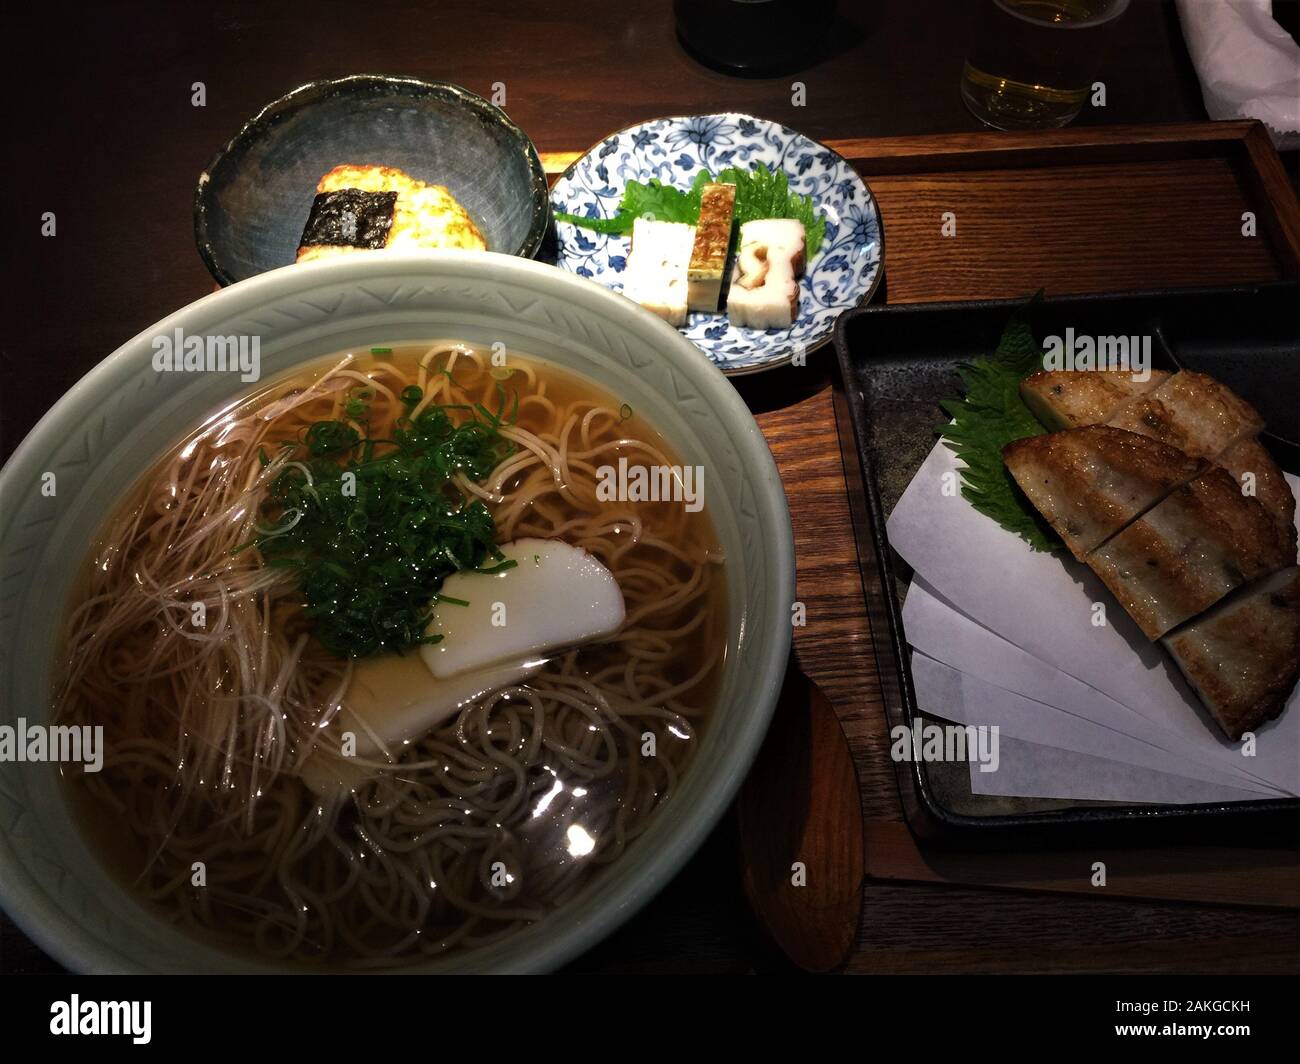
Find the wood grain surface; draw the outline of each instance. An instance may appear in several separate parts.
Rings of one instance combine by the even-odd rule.
[[[1034,147],[990,143],[990,134],[837,144],[867,178],[884,216],[888,301],[903,302],[1024,295],[1040,286],[1053,293],[1214,283],[1224,279],[1269,280],[1300,274],[1294,233],[1300,213],[1292,188],[1268,180],[1270,158],[1260,174],[1247,147],[1260,135],[1257,125],[1109,130],[1096,161],[1085,161],[1100,144],[1097,135],[1051,134]],[[1293,850],[1162,848],[1022,854],[945,854],[920,846],[904,826],[890,761],[879,688],[845,498],[830,396],[833,381],[818,389],[806,377],[820,366],[815,355],[808,364],[736,383],[758,417],[790,495],[798,570],[798,593],[807,605],[809,624],[794,634],[799,663],[830,697],[850,740],[862,788],[867,827],[868,913],[850,970],[870,963],[870,900],[885,880],[978,885],[991,888],[1296,910],[1300,905],[1300,854]],[[1276,920],[1300,944],[1300,913],[1253,914],[1247,922]],[[1257,238],[1243,237],[1241,218],[1247,208],[1269,223]],[[1300,969],[1300,958],[1270,949],[1260,965]],[[998,163],[995,171],[970,167],[948,142],[956,141],[983,163]],[[942,237],[938,220],[945,209],[957,215],[958,238]],[[1092,862],[1103,861],[1111,872],[1105,890],[1091,886]],[[1052,165],[1053,141],[1067,141],[1061,165]],[[888,158],[888,177],[872,178],[873,164]],[[1133,963],[1114,953],[1103,966]],[[1180,225],[1179,217],[1196,217],[1196,226]],[[956,173],[929,169],[937,164],[952,166]],[[830,420],[824,436],[813,428]],[[1005,169],[1009,158],[1024,168]]]
[[[828,382],[819,389],[782,409],[761,411],[757,415],[792,499],[799,595],[808,607],[808,625],[794,634],[799,666],[828,693],[849,739],[862,789],[868,875],[859,938],[845,970],[852,972],[1300,971],[1300,913],[1260,907],[1294,902],[1300,890],[1300,856],[1292,852],[1241,853],[1219,850],[1210,855],[1158,849],[1112,854],[1093,849],[1047,855],[938,855],[919,849],[903,823],[861,593]],[[1089,880],[1092,861],[1105,859],[1118,873],[1118,890],[1093,889]],[[1206,894],[1206,860],[1224,862],[1212,889],[1220,904],[1214,907],[1187,903]],[[796,391],[799,382],[764,381],[763,392]],[[786,369],[777,374],[817,373],[814,356],[806,370]],[[1133,899],[1151,893],[1164,896],[1164,902]],[[737,385],[744,395],[752,382],[742,379]],[[1045,896],[1041,890],[1085,896]],[[992,889],[958,886],[970,881]],[[1130,879],[1126,860],[1138,867]]]
[[[858,782],[852,754],[835,711],[820,688],[811,682],[792,660],[787,672],[763,748],[744,781],[736,807],[741,859],[741,881],[752,908],[773,943],[802,970],[826,973],[842,964],[852,948],[860,920],[866,842]],[[906,827],[890,825],[908,835]]]
[[[1300,216],[1286,207],[1296,196],[1262,126],[1248,121],[1071,129],[1031,134],[979,133],[870,139],[833,139],[827,143],[852,162],[870,186],[884,220],[889,303],[1012,297],[1049,286],[1047,295],[1220,283],[1225,276],[1244,283],[1300,275]],[[559,152],[543,155],[544,167],[554,177],[581,153]],[[1245,210],[1253,211],[1257,236],[1243,236]]]
[[[581,151],[617,128],[655,116],[734,109],[782,121],[818,139],[868,140],[858,151],[885,215],[888,278],[878,298],[892,302],[970,296],[1257,279],[1279,266],[1274,251],[1233,239],[1229,213],[1252,180],[1211,144],[1185,166],[1154,153],[1107,180],[1100,161],[1058,160],[1089,198],[1057,196],[1046,176],[1013,181],[1014,153],[954,178],[951,158],[970,152],[970,136],[1002,153],[1017,150],[989,140],[961,104],[957,84],[975,5],[965,0],[840,0],[840,22],[820,61],[796,77],[806,88],[806,106],[795,106],[791,79],[737,79],[697,66],[676,45],[669,0],[630,4],[376,0],[332,13],[318,2],[89,5],[52,0],[7,11],[6,30],[17,54],[0,71],[14,100],[2,145],[12,180],[1,198],[7,327],[0,343],[0,454],[7,455],[56,399],[107,352],[211,287],[191,239],[191,198],[196,177],[217,149],[259,108],[304,81],[371,70],[452,81],[485,95],[504,85],[507,111],[543,151]],[[868,879],[856,948],[846,969],[855,972],[1300,970],[1300,917],[1272,910]],[[868,867],[903,829],[871,658],[831,402],[831,354],[825,350],[807,365],[736,382],[771,443],[793,504],[800,596],[808,604],[808,623],[794,639],[800,666],[830,697],[850,739],[861,786],[868,828]],[[583,973],[784,971],[757,933],[741,892],[734,821],[726,820],[658,898],[570,968]],[[1070,134],[1103,146],[1117,123],[1182,122],[1206,117],[1171,0],[1141,0],[1126,13],[1102,70],[1109,106],[1083,112]],[[60,968],[0,917],[0,972],[45,972]],[[901,141],[936,133],[950,134],[921,172]],[[947,208],[958,213],[958,238],[940,244],[937,215]],[[58,214],[58,238],[42,238],[38,218],[47,209]],[[1102,239],[1099,208],[1122,229]],[[190,102],[197,80],[207,87],[205,107]],[[1197,139],[1215,141],[1217,127],[1198,127]],[[892,873],[908,867],[896,852],[888,861]]]

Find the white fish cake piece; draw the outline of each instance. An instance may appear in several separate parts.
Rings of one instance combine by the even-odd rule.
[[[760,329],[787,328],[797,319],[799,305],[799,278],[803,275],[806,255],[806,237],[802,223],[791,219],[761,219],[742,224],[727,302],[727,315],[733,325]]]
[[[426,733],[457,714],[461,708],[489,693],[520,683],[539,672],[548,659],[539,656],[493,664],[441,679],[434,676],[420,653],[411,652],[401,655],[388,655],[356,662],[339,719],[344,729],[355,732],[357,755],[368,756],[385,748],[393,752],[406,743]]]
[[[418,651],[357,661],[339,713],[322,737],[322,748],[313,754],[299,771],[307,785],[323,796],[341,787],[352,790],[374,774],[339,753],[345,732],[353,733],[356,758],[385,760],[484,696],[530,679],[544,667],[553,651],[585,643],[617,631],[625,617],[625,603],[614,575],[588,552],[559,540],[524,538],[501,546],[500,551],[516,567],[492,574],[461,572],[444,579],[441,595],[469,602],[465,607],[442,600],[436,605],[428,633],[444,637],[440,643],[418,647]]]
[[[363,762],[386,762],[401,755],[407,746],[456,716],[465,706],[490,693],[527,681],[545,666],[546,658],[501,663],[446,679],[434,678],[419,652],[402,653],[357,660],[338,715],[321,731],[319,744],[298,771],[306,784],[322,797],[338,789],[355,790],[380,770]],[[342,751],[346,733],[353,737],[346,756]]]
[[[440,595],[469,602],[465,607],[440,600],[435,609],[428,633],[443,636],[440,642],[419,649],[433,676],[442,679],[474,671],[502,661],[522,661],[613,634],[622,624],[626,613],[622,592],[613,574],[587,551],[559,540],[523,538],[499,546],[506,559],[517,563],[513,568],[492,574],[461,571],[445,578]]]
[[[684,325],[687,321],[689,290],[688,273],[695,241],[695,227],[685,224],[638,218],[634,221],[632,244],[625,269],[623,294],[674,326]]]

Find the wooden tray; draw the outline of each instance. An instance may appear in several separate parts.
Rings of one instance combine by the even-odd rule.
[[[864,176],[880,206],[885,230],[885,280],[876,299],[896,303],[1022,296],[1044,287],[1048,294],[1224,284],[1300,276],[1300,203],[1262,126],[1252,121],[1099,127],[1029,134],[984,133],[829,141]],[[879,674],[874,661],[833,411],[834,360],[828,352],[803,368],[787,367],[733,382],[752,408],[775,456],[789,497],[795,536],[798,597],[807,605],[807,624],[794,633],[800,667],[828,694],[848,735],[860,780],[867,827],[868,892],[883,900],[870,881],[901,881],[1246,905],[1300,907],[1300,851],[1172,848],[1044,855],[935,853],[908,833],[891,761]],[[1241,927],[1253,941],[1300,943],[1292,925]],[[1110,888],[1098,891],[1088,873],[1093,859],[1108,860]],[[582,152],[544,154],[547,173],[556,176]],[[956,217],[956,236],[943,236],[944,211]],[[1255,236],[1243,235],[1243,211],[1254,214]],[[865,925],[859,945],[880,955]]]
[[[1051,294],[1225,284],[1300,275],[1300,215],[1295,192],[1263,126],[1255,121],[1080,128],[1029,134],[993,133],[828,141],[866,179],[884,219],[886,292],[877,299],[892,303],[1014,297],[1046,286]],[[545,170],[553,179],[583,152],[543,154]],[[1255,237],[1243,236],[1243,211],[1255,212]],[[947,211],[952,213],[956,235],[942,235]]]

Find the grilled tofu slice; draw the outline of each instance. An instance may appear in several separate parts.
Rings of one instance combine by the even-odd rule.
[[[1188,371],[1179,371],[1152,391],[1121,407],[1106,421],[1113,426],[1144,434],[1184,451],[1192,456],[1215,459],[1241,440],[1256,436],[1264,427],[1263,420],[1251,406],[1224,385],[1207,375]]]
[[[1163,639],[1164,645],[1202,701],[1227,736],[1234,741],[1282,712],[1300,673],[1300,568],[1293,566],[1239,592],[1208,613]]]
[[[1205,610],[1238,587],[1295,563],[1294,552],[1289,553],[1271,518],[1257,500],[1243,495],[1229,473],[1215,466],[1176,490],[1085,559],[1150,639],[1156,639]]]
[[[1090,426],[1014,441],[1003,449],[1004,462],[1022,490],[1059,535],[1078,560],[1200,472],[1205,464],[1146,436],[1104,426]]]
[[[300,241],[296,261],[303,262],[372,250],[396,250],[403,251],[451,248],[486,250],[487,242],[463,207],[444,186],[426,184],[391,166],[343,164],[326,173],[317,184],[317,192]]]
[[[688,268],[688,310],[715,313],[719,308],[722,286],[730,248],[736,186],[728,184],[706,184],[702,189],[700,212],[696,227],[694,244]]]
[[[1294,559],[1297,547],[1297,535],[1295,523],[1296,500],[1280,469],[1266,448],[1256,438],[1247,438],[1233,445],[1219,457],[1218,462],[1233,478],[1244,494],[1251,489],[1272,520]]]
[[[1153,370],[1147,381],[1134,381],[1132,373],[1124,371],[1053,371],[1043,370],[1030,375],[1020,385],[1020,395],[1036,418],[1048,429],[1053,431],[1103,423],[1116,413],[1121,405],[1157,388],[1171,376],[1167,371]]]

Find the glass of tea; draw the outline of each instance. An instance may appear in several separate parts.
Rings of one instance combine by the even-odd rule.
[[[984,123],[1003,130],[1060,128],[1076,118],[1088,97],[1114,25],[1127,8],[1130,0],[981,0],[973,45],[965,62],[961,84],[962,97],[972,113]]]

